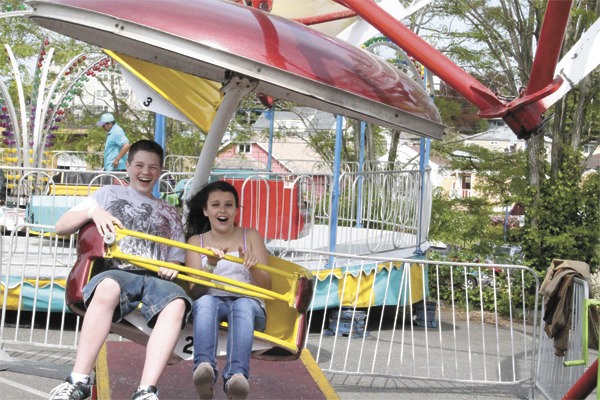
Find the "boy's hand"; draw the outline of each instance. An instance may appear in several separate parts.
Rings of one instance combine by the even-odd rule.
[[[117,218],[113,216],[107,211],[100,207],[95,207],[91,213],[91,219],[95,224],[101,236],[104,237],[105,234],[109,232],[115,233],[114,224],[121,228],[123,228],[121,221]]]
[[[171,269],[164,267],[159,267],[159,269],[157,273],[158,277],[163,279],[172,281],[173,280],[178,276],[179,271]]]

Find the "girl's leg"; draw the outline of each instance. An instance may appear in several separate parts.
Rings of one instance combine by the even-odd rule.
[[[242,374],[247,378],[249,375],[250,356],[253,342],[253,334],[254,330],[264,330],[265,324],[265,316],[264,311],[257,300],[249,298],[238,298],[231,302],[229,312],[228,321],[227,362],[223,373],[223,377],[225,382],[235,374]]]
[[[216,357],[217,352],[219,324],[222,320],[220,310],[224,304],[219,298],[208,295],[205,295],[194,301],[192,308],[193,316],[193,327],[194,337],[193,341],[194,353],[194,367],[197,367],[201,362],[209,362],[214,369],[216,377],[217,368]]]

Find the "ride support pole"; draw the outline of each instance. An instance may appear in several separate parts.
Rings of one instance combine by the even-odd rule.
[[[562,400],[568,400],[583,399],[593,392],[596,387],[598,380],[598,359],[596,359],[571,388],[567,392],[563,397]]]

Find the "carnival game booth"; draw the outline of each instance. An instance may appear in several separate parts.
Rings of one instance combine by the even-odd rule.
[[[121,239],[128,236],[179,247],[207,255],[212,255],[211,251],[200,247],[133,231],[117,228],[116,235],[105,235],[104,240],[99,234],[94,224],[87,224],[78,232],[77,259],[67,279],[66,301],[71,310],[78,315],[85,315],[83,303],[82,290],[91,277],[103,270],[103,260],[107,258],[116,258],[155,272],[162,266],[180,271],[178,278],[185,287],[190,282],[239,294],[261,298],[265,301],[267,316],[267,324],[264,332],[255,332],[253,351],[253,357],[268,359],[298,358],[306,340],[306,315],[313,293],[313,276],[308,270],[296,264],[271,256],[268,265],[259,264],[254,268],[259,268],[271,274],[272,286],[270,290],[224,278],[210,273],[174,264],[126,254],[121,251],[118,244]],[[134,312],[125,318],[126,322],[113,324],[112,331],[137,343],[145,344],[151,331],[140,312]],[[181,359],[191,359],[193,330],[189,323],[182,332],[174,353]],[[227,324],[223,323],[219,349],[225,349]],[[243,259],[227,255],[224,258],[231,262],[243,263]]]

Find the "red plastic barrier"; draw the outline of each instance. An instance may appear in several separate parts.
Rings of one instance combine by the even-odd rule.
[[[238,178],[226,178],[225,180],[230,183],[237,189],[241,207],[237,223],[245,227],[251,227],[257,229],[264,238],[271,239],[296,240],[305,223],[300,209],[298,187],[290,184],[283,180],[246,179]]]

